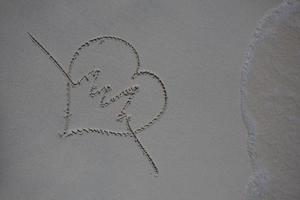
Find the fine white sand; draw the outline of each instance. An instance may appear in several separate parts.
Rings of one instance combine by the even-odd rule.
[[[0,141],[0,170],[1,174],[0,187],[0,200],[143,200],[192,200],[196,199],[219,200],[242,200],[251,169],[247,149],[247,131],[244,127],[240,113],[240,73],[247,45],[258,20],[262,17],[265,11],[279,4],[279,0],[252,1],[248,0],[162,0],[158,1],[140,0],[93,0],[81,1],[59,0],[33,0],[29,1],[11,0],[2,0],[0,4],[0,71],[1,112]],[[49,58],[30,38],[27,33],[31,33],[57,60],[66,71],[76,49],[89,40],[104,35],[114,35],[126,40],[135,47],[141,60],[141,69],[151,71],[158,75],[165,85],[168,97],[168,105],[161,118],[150,127],[136,135],[155,163],[160,173],[155,177],[155,170],[133,138],[92,134],[77,135],[64,138],[58,137],[65,127],[66,91],[67,79]],[[158,80],[150,76],[139,76],[134,81],[130,79],[137,65],[133,50],[121,43],[108,41],[100,47],[91,45],[79,54],[72,72],[72,79],[77,80],[91,70],[99,67],[102,72],[97,83],[100,88],[110,83],[114,94],[136,84],[141,88],[128,109],[128,113],[132,114],[131,125],[134,131],[144,125],[161,111],[164,100],[163,90]],[[128,132],[125,121],[116,123],[116,117],[126,99],[106,108],[99,108],[101,98],[93,99],[88,95],[92,82],[72,90],[70,129],[89,127]]]

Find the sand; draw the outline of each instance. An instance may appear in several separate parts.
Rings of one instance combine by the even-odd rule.
[[[243,199],[251,167],[247,150],[247,131],[242,121],[240,107],[240,73],[245,51],[257,22],[267,10],[279,4],[279,0],[252,1],[246,0],[206,0],[198,1],[163,0],[159,1],[137,0],[104,0],[72,1],[66,0],[34,1],[2,0],[0,4],[0,47],[0,90],[1,94],[0,159],[1,166],[0,199],[7,200],[62,200],[147,200],[154,199],[175,200],[210,199],[234,200]],[[69,112],[66,106],[68,101],[67,78],[55,63],[29,37],[28,32],[34,36],[50,53],[67,73],[73,55],[81,45],[85,46],[74,61],[71,77],[73,81],[77,81],[89,74],[89,81],[76,88],[71,88],[71,103]],[[107,90],[106,102],[115,95],[120,94],[130,87],[132,93],[110,105],[101,107],[103,91]],[[88,134],[75,134],[69,137],[60,137],[65,129],[67,116],[71,116],[67,130],[91,128]],[[126,109],[126,114],[131,114],[130,129],[124,117],[122,122],[115,121],[131,96],[133,101]],[[112,36],[120,38],[127,42],[107,41],[89,41],[103,36]],[[93,77],[98,69],[101,73],[96,81]],[[118,132],[127,133],[127,137],[114,135]],[[134,132],[152,121],[144,130]],[[89,94],[102,90],[102,92],[93,97]],[[139,87],[139,92],[132,92],[135,85]],[[163,84],[167,95],[167,107],[164,107],[166,97]],[[163,110],[158,120],[152,120]],[[134,79],[130,79],[135,73],[140,74]],[[149,157],[158,169],[157,173]],[[98,133],[95,129],[107,130]]]

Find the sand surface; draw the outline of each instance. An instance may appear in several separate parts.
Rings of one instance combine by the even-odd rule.
[[[279,0],[252,1],[248,0],[163,0],[159,1],[137,0],[103,0],[73,1],[65,0],[35,1],[2,0],[0,4],[0,67],[1,114],[0,119],[0,164],[0,200],[149,200],[192,200],[196,199],[217,200],[239,200],[244,198],[245,185],[251,172],[251,168],[247,150],[247,131],[243,123],[240,112],[240,71],[249,40],[258,20],[263,16],[265,11],[279,4]],[[71,97],[70,110],[65,110],[68,99],[67,87],[68,79],[49,57],[29,38],[28,31],[43,45],[75,81],[89,73],[91,79],[79,87],[70,89]],[[100,106],[103,93],[92,98],[89,93],[110,85],[112,90],[105,99],[107,100],[128,88],[132,91],[136,84],[140,88],[136,95],[129,95],[106,107]],[[71,114],[67,130],[86,128],[103,129],[111,132],[76,134],[69,137],[60,137],[66,126],[66,116]],[[124,119],[121,123],[115,120],[129,97],[134,96],[131,105],[126,108],[126,113],[131,115],[130,126],[134,132],[146,126],[133,137]],[[73,55],[85,42],[89,42],[75,56],[71,75],[68,70]],[[140,141],[159,171],[158,177],[154,167],[135,138]],[[110,39],[103,41],[96,38],[107,35],[119,37],[127,42]],[[101,72],[97,80],[93,78],[92,70]],[[118,132],[129,133],[128,137],[115,135]],[[139,73],[135,79],[130,79],[134,73]],[[163,85],[168,98],[167,102]],[[97,86],[95,90],[90,88]]]

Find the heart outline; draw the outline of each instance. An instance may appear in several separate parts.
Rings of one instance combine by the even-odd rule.
[[[81,51],[88,48],[90,46],[98,43],[100,45],[107,40],[115,41],[120,42],[124,45],[130,48],[135,57],[136,68],[131,78],[133,80],[139,76],[148,76],[157,81],[161,88],[163,95],[164,102],[159,112],[150,120],[140,127],[133,130],[135,134],[140,133],[151,126],[160,119],[162,115],[163,115],[167,108],[167,104],[168,98],[166,89],[165,85],[158,75],[150,71],[141,69],[140,58],[138,53],[134,46],[125,40],[119,37],[113,36],[100,36],[102,37],[97,37],[86,42],[79,47],[75,52],[72,57],[68,67],[66,74],[71,81],[71,75],[72,69],[76,60],[79,56]],[[69,130],[69,126],[72,114],[70,109],[71,103],[71,89],[76,85],[80,85],[81,81],[84,80],[90,81],[89,80],[88,76],[84,76],[79,80],[74,83],[67,81],[67,92],[66,94],[67,98],[67,102],[65,111],[66,115],[64,117],[65,121],[63,133],[60,134],[61,137],[68,137],[74,135],[81,135],[84,133],[91,133],[89,132],[99,133],[105,135],[126,136],[132,136],[131,132],[119,132],[105,129],[97,128],[84,128],[72,130]]]
[[[74,54],[72,58],[68,70],[68,74],[59,63],[31,34],[27,32],[30,38],[49,58],[63,74],[68,80],[67,85],[67,106],[65,118],[65,128],[63,134],[58,134],[62,137],[68,137],[72,135],[76,135],[78,132],[81,136],[85,131],[86,133],[93,132],[110,135],[128,136],[132,137],[139,148],[147,159],[149,163],[152,167],[155,177],[157,177],[159,172],[157,167],[155,163],[145,148],[139,140],[136,134],[141,132],[147,128],[153,125],[163,114],[166,111],[168,98],[165,86],[159,77],[155,73],[145,70],[140,70],[140,59],[138,54],[135,48],[131,44],[124,40],[120,38],[112,36],[106,36],[100,37],[90,40],[82,45]],[[73,87],[79,85],[83,80],[89,81],[89,76],[96,77],[95,73],[98,74],[99,70],[93,70],[79,80],[75,82],[71,79],[71,70],[75,60],[76,60],[79,55],[79,52],[86,47],[90,46],[90,43],[105,40],[103,39],[108,39],[122,42],[124,44],[130,47],[134,54],[136,58],[137,64],[137,68],[135,72],[132,76],[132,80],[141,75],[146,75],[152,78],[157,80],[161,87],[164,98],[164,103],[161,109],[155,117],[150,121],[144,125],[134,131],[131,127],[129,122],[132,117],[125,114],[127,128],[129,132],[120,133],[118,132],[100,129],[96,129],[88,128],[78,129],[75,131],[71,131],[71,134],[67,134],[69,124],[71,115],[70,111],[71,99],[71,82]],[[131,101],[133,96],[128,99],[127,103],[131,103],[128,101]]]

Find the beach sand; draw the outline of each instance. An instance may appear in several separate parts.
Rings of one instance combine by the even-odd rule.
[[[175,200],[205,199],[210,200],[243,200],[248,179],[252,171],[247,149],[247,131],[242,121],[240,107],[240,74],[244,59],[244,53],[258,21],[267,10],[279,4],[279,0],[250,1],[246,0],[188,0],[184,1],[174,0],[149,1],[145,0],[103,0],[73,1],[67,0],[35,1],[2,0],[0,4],[0,56],[0,90],[1,94],[0,159],[1,166],[0,199],[5,200],[51,200],[148,200],[152,199]],[[100,107],[101,97],[90,98],[89,93],[94,83],[100,88],[111,85],[113,95],[137,84],[140,88],[127,110],[131,117],[130,123],[134,131],[142,127],[164,109],[162,116],[151,125],[136,135],[139,140],[159,170],[158,177],[153,166],[126,126],[126,121],[116,123],[116,117],[124,105],[126,98],[104,108]],[[77,80],[93,69],[100,69],[99,83],[91,81],[79,88],[73,88],[70,113],[66,109],[68,80],[51,59],[33,42],[28,33],[32,34],[60,64],[67,71],[73,55],[80,46],[92,39],[103,36],[113,36],[121,38],[130,43],[106,41],[98,48],[100,41],[92,45],[88,44],[75,61],[71,79]],[[92,128],[127,132],[131,136],[121,137],[106,132],[60,137],[64,130],[66,123],[65,117],[71,113],[69,129]],[[167,106],[164,110],[165,97],[162,85],[154,75],[141,75],[132,80],[131,77],[139,64],[140,69],[155,73],[164,84],[167,95]],[[140,58],[141,63],[137,64],[136,54],[130,45],[134,46]]]

